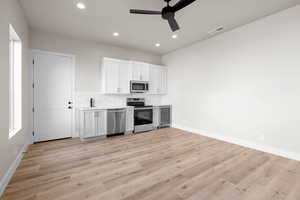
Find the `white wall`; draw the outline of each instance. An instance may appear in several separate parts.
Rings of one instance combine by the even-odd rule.
[[[225,137],[234,138],[300,155],[300,36],[300,5],[226,33],[163,56],[163,63],[169,67],[169,95],[164,99],[164,103],[173,103],[174,124],[185,127],[207,131],[207,133],[218,134]]]
[[[47,33],[35,30],[30,30],[30,45],[31,49],[38,49],[42,50],[58,52],[59,53],[72,54],[76,56],[76,92],[99,92],[100,86],[99,77],[100,69],[99,65],[102,57],[108,57],[124,59],[129,59],[143,61],[155,64],[161,64],[161,56],[135,50],[122,48],[98,43],[90,41],[84,41],[70,38],[49,33]]]
[[[147,104],[160,104],[161,100],[161,96],[157,95],[146,96],[140,95],[106,95],[100,94],[101,88],[101,83],[100,64],[103,57],[109,57],[123,59],[142,61],[155,64],[161,64],[161,56],[136,50],[107,45],[94,42],[75,39],[50,33],[43,32],[36,30],[30,30],[30,48],[67,54],[71,54],[76,56],[75,88],[75,107],[89,107],[89,98],[95,98],[96,102],[96,106],[115,106],[126,105],[126,98],[134,96],[135,97],[147,97]]]
[[[29,76],[28,67],[29,67],[28,60],[28,33],[27,24],[24,18],[24,15],[20,7],[18,0],[1,0],[0,13],[0,183],[10,166],[16,158],[23,146],[31,140],[31,133],[29,123],[29,107]],[[20,37],[23,43],[23,106],[23,130],[16,135],[12,139],[8,139],[9,135],[9,23],[11,23]]]

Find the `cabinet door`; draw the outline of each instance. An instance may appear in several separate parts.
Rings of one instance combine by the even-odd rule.
[[[163,127],[164,126],[170,126],[171,124],[171,106],[163,106],[159,108],[159,126]]]
[[[132,62],[132,80],[143,81],[149,81],[149,64],[140,62]]]
[[[107,114],[106,110],[101,110],[103,111],[96,111],[95,114],[95,124],[96,136],[103,136],[107,135],[106,129],[107,119]]]
[[[145,63],[141,63],[140,66],[140,71],[141,81],[149,81],[149,64]]]
[[[160,80],[159,93],[162,94],[167,94],[168,86],[168,71],[166,67],[161,67],[160,70],[160,74],[159,78]]]
[[[154,107],[153,110],[153,125],[155,128],[159,127],[159,111],[160,111],[159,107]]]
[[[87,111],[89,112],[84,112],[84,117],[83,130],[81,134],[81,137],[85,138],[94,137],[96,136],[95,123],[95,113],[93,112]]]
[[[133,107],[129,107],[127,108],[126,117],[126,132],[132,132],[134,129],[134,109]]]
[[[167,92],[167,68],[166,68],[162,66],[155,65],[151,65],[150,67],[149,86],[150,94],[166,94]]]
[[[158,67],[154,65],[151,65],[149,71],[149,93],[152,94],[157,94],[159,93],[158,88],[159,90],[159,74],[158,74],[159,72]]]
[[[119,62],[115,60],[109,59],[105,59],[103,63],[104,70],[105,76],[104,74],[105,82],[105,89],[104,93],[113,94],[118,93],[119,91]]]
[[[131,70],[131,66],[130,62],[126,61],[120,61],[119,64],[119,75],[118,73],[119,79],[119,88],[118,86],[119,93],[124,94],[129,94],[130,92],[130,86],[131,74],[132,74]]]
[[[132,62],[132,80],[141,81],[141,68],[138,62]]]

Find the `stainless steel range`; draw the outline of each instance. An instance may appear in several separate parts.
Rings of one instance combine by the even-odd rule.
[[[145,103],[145,98],[128,98],[127,101],[127,106],[134,106],[134,131],[135,133],[148,131],[153,130],[154,130],[153,119],[153,106],[146,106]]]

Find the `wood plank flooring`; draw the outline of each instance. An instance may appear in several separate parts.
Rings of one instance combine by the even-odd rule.
[[[42,143],[31,145],[1,199],[6,200],[111,200],[254,200],[300,200],[300,162],[290,160],[280,157],[197,135],[177,129],[170,128],[134,135],[116,137],[88,142],[82,142],[78,139],[71,139]]]

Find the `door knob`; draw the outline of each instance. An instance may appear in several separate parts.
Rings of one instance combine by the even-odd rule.
[[[68,106],[68,109],[72,109],[72,106]]]
[[[70,105],[73,103],[70,101],[67,103]]]

